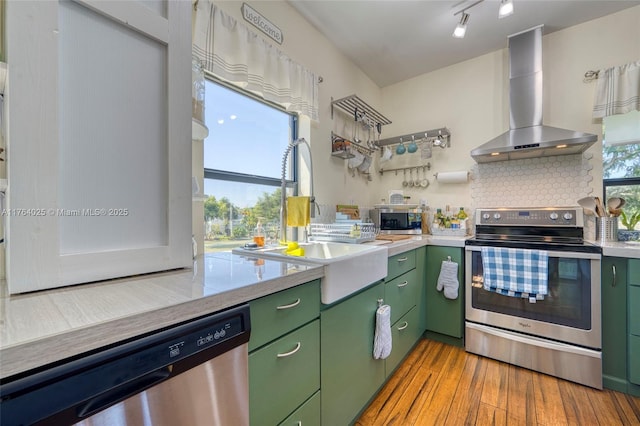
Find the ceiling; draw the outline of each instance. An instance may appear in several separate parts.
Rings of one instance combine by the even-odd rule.
[[[507,47],[507,36],[544,23],[544,35],[628,8],[640,5],[640,1],[628,0],[514,0],[514,15],[498,20],[499,0],[485,0],[465,11],[470,15],[465,38],[460,39],[452,37],[452,33],[461,16],[453,14],[471,5],[478,0],[437,0],[425,1],[385,0],[346,0],[338,1],[316,0],[289,0],[291,5],[361,69],[381,88],[419,75]]]

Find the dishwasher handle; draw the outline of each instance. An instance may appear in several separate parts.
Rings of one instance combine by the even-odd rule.
[[[122,384],[92,398],[85,403],[77,407],[77,415],[79,419],[85,418],[110,406],[122,401],[151,387],[168,379],[172,375],[173,366],[170,365],[151,372],[134,380]]]

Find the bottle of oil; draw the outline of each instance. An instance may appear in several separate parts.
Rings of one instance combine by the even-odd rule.
[[[253,235],[253,239],[254,243],[256,243],[258,247],[263,247],[265,243],[265,233],[264,229],[261,224],[260,220],[259,220],[254,231]]]

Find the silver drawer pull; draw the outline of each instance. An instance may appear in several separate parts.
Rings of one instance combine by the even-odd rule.
[[[296,347],[292,350],[288,352],[284,353],[278,353],[277,356],[279,358],[287,357],[292,355],[299,351],[301,344],[300,342],[297,342]]]
[[[290,304],[286,305],[277,306],[276,309],[279,310],[289,309],[294,307],[300,304],[301,303],[301,299],[299,297],[296,301]]]
[[[409,259],[406,257],[401,258],[397,259],[397,262],[400,263],[407,261]]]
[[[405,321],[403,325],[397,328],[398,332],[399,331],[406,329],[408,326],[409,325],[407,321]]]
[[[408,285],[408,281],[404,281],[404,282],[397,285],[397,287],[402,288],[400,287],[404,287]]]

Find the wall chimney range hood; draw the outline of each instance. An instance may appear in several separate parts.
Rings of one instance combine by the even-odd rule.
[[[548,156],[576,154],[583,152],[597,141],[596,135],[542,125],[542,95],[543,91],[542,60],[542,25],[530,29],[508,37],[510,69],[510,130],[471,151],[471,155],[477,163],[481,163]]]

